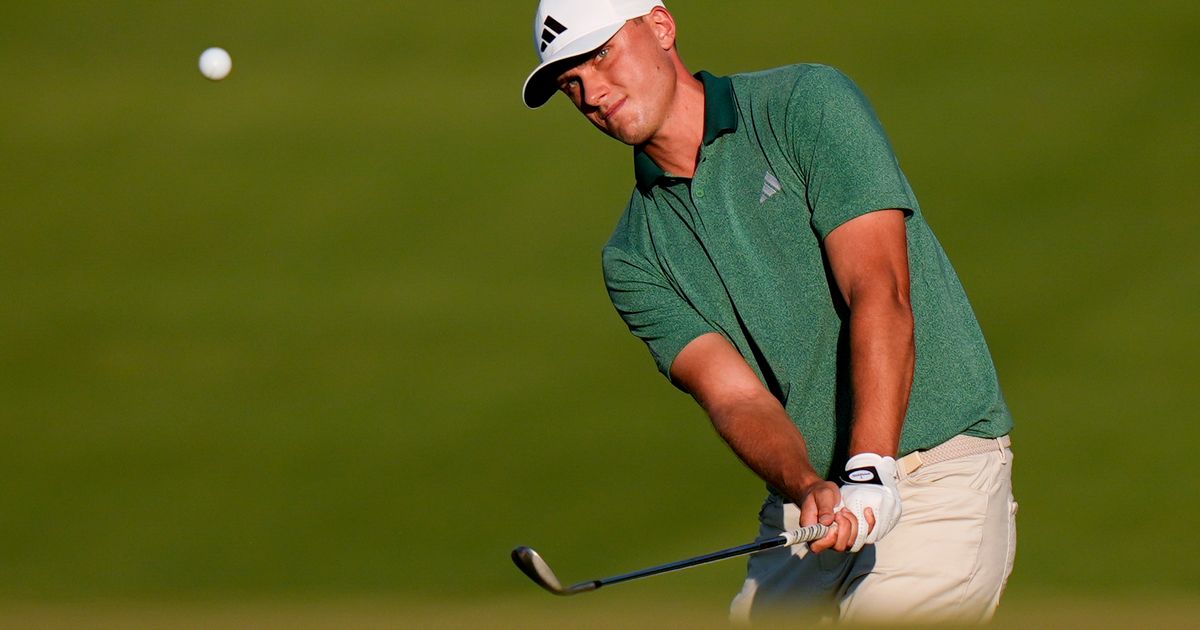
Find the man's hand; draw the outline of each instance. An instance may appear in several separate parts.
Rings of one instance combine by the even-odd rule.
[[[806,488],[801,504],[800,526],[808,526],[819,523],[830,527],[830,532],[824,537],[809,544],[810,549],[816,554],[829,549],[840,552],[848,551],[853,546],[860,528],[858,518],[848,510],[842,507],[842,493],[834,482],[821,480]],[[868,516],[868,525],[862,526],[864,531],[874,524],[874,516]]]
[[[841,499],[846,511],[852,514],[857,522],[857,529],[850,552],[859,552],[865,544],[873,544],[880,540],[893,528],[900,518],[902,511],[899,492],[897,486],[898,479],[895,460],[890,457],[884,457],[871,453],[862,453],[851,458],[846,465],[846,471],[842,476]]]

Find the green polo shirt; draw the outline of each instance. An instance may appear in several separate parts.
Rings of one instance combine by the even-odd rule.
[[[851,420],[848,311],[833,280],[822,247],[823,239],[842,223],[869,212],[892,208],[905,210],[916,349],[915,375],[900,446],[901,454],[934,446],[958,434],[999,438],[1013,426],[985,340],[959,280],[926,221],[872,107],[852,81],[835,69],[817,65],[796,65],[722,78],[701,72],[706,101],[705,130],[698,166],[691,180],[666,174],[646,153],[635,151],[636,188],[602,256],[610,299],[634,335],[645,341],[661,372],[668,376],[675,357],[692,339],[715,331],[733,343],[806,437],[813,466],[825,477],[845,460]]]

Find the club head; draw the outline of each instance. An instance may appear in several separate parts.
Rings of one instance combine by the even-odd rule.
[[[564,588],[550,567],[534,549],[526,546],[521,546],[514,549],[511,554],[514,564],[534,582],[546,590],[556,595],[564,596],[594,590],[600,586],[599,582],[595,581],[586,582],[574,585],[568,588]]]

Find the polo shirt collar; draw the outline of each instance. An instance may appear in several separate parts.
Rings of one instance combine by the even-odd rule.
[[[694,76],[703,83],[705,94],[705,113],[703,145],[709,145],[724,133],[737,131],[738,125],[738,114],[732,80],[727,77],[715,76],[705,71],[700,71]],[[634,147],[634,164],[635,176],[639,189],[645,192],[659,180],[667,175],[641,147]]]

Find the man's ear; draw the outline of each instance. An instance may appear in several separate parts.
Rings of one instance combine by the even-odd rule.
[[[674,19],[668,10],[663,7],[656,7],[645,17],[660,46],[664,50],[670,50],[675,47],[676,37],[676,27]]]

